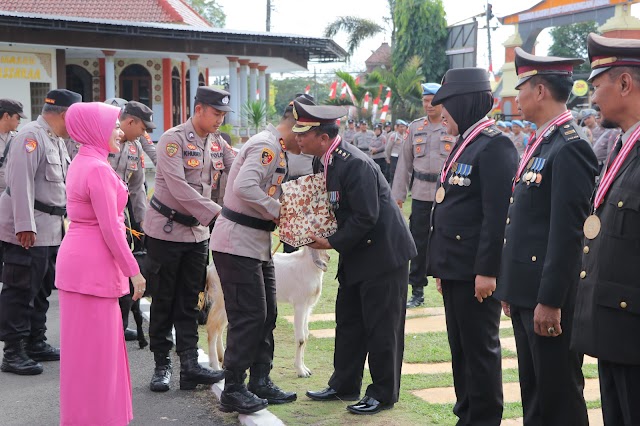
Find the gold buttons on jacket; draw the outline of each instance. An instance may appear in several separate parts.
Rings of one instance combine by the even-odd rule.
[[[587,275],[586,271],[582,271],[580,274],[580,278],[583,279],[587,276]]]
[[[367,239],[367,244],[371,244],[372,242],[373,241],[369,239],[368,241]]]
[[[504,242],[505,247],[507,243],[507,239],[505,237]]]
[[[510,203],[513,204],[514,200],[514,198],[512,197],[510,197]]]
[[[434,227],[432,225],[430,228],[430,231],[433,231]]]
[[[590,250],[589,247],[590,246],[585,246],[583,249],[583,253],[586,254],[588,254]]]
[[[534,262],[538,261],[537,260],[537,257],[536,256],[532,256],[531,260]]]
[[[460,241],[461,240],[461,236],[460,235],[456,235],[456,240]]]
[[[624,203],[623,201],[619,201],[617,204],[618,207],[621,208],[623,207]]]
[[[626,309],[628,305],[627,304],[625,301],[621,301],[623,302],[620,302],[620,306],[622,309]]]
[[[506,220],[506,224],[509,224],[510,222],[510,218],[507,218]]]

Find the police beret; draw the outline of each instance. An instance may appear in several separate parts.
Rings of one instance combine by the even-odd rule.
[[[383,124],[379,123],[377,123],[374,125],[374,129],[378,129],[382,130],[383,128]]]
[[[209,105],[216,109],[225,112],[229,112],[233,110],[229,107],[230,99],[230,93],[226,91],[205,86],[199,86],[196,93],[195,100],[196,101]]]
[[[355,123],[355,120],[353,119],[348,119],[348,124]]]
[[[632,39],[610,38],[591,33],[588,37],[587,44],[589,58],[591,62],[592,73],[589,78],[589,82],[598,75],[608,70],[612,67],[622,66],[633,67],[640,67],[640,40]]]
[[[146,127],[147,131],[155,129],[156,125],[152,122],[152,118],[153,112],[149,107],[139,102],[135,101],[131,101],[126,104],[124,108],[123,112],[127,114],[138,118],[142,120]]]
[[[548,56],[536,56],[528,53],[519,47],[515,47],[515,64],[518,80],[515,87],[516,89],[525,82],[535,75],[548,75],[573,76],[573,67],[582,64],[585,60],[578,58],[568,58]]]
[[[407,126],[409,124],[406,121],[401,119],[397,119],[396,121],[396,125],[403,125]]]
[[[504,121],[504,126],[510,128],[512,128],[512,122],[510,121]]]
[[[584,109],[580,112],[579,117],[582,119],[584,119],[590,116],[597,116],[597,112],[595,109],[587,108],[589,109]]]
[[[496,124],[497,127],[506,127],[505,122],[503,121],[497,121]]]
[[[440,89],[441,85],[437,83],[423,83],[422,85],[421,83],[422,91],[422,95],[435,95],[439,89]]]
[[[512,123],[512,125],[516,125],[520,127],[524,127],[524,125],[522,121],[518,120],[513,120]]]
[[[23,111],[23,106],[21,102],[11,99],[5,98],[0,100],[0,111],[5,111],[11,114],[9,115],[18,114],[22,118],[26,119],[27,117]]]
[[[110,105],[122,108],[129,102],[124,99],[115,97],[117,98],[110,98],[104,101],[104,103]]]
[[[75,92],[65,89],[55,89],[48,92],[45,98],[45,103],[51,105],[63,107],[68,107],[77,102],[82,102],[82,96]]]
[[[347,110],[341,106],[332,106],[324,105],[320,106],[314,105],[306,105],[300,102],[296,99],[294,102],[293,113],[296,123],[292,129],[293,132],[298,133],[303,133],[309,131],[312,127],[316,127],[322,124],[335,123],[335,120],[347,114]]]
[[[431,103],[435,106],[440,104],[445,100],[451,97],[461,95],[479,92],[491,91],[489,77],[487,71],[481,68],[459,68],[448,70],[444,76],[442,85],[435,95]]]

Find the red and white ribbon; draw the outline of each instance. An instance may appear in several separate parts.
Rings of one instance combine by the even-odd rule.
[[[440,180],[441,184],[444,184],[446,178],[452,166],[457,160],[461,155],[465,149],[477,136],[481,131],[495,124],[495,120],[489,120],[484,122],[479,125],[469,134],[460,147],[456,152],[452,160],[449,163],[449,158],[444,162],[441,173]],[[450,152],[449,156],[452,154]]]
[[[341,138],[339,134],[334,140],[332,144],[329,148],[327,152],[325,153],[324,162],[324,170],[325,186],[326,184],[328,167],[332,153],[335,151],[340,144],[341,142]]]

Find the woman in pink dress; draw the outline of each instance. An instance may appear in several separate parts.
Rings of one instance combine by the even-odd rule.
[[[66,183],[68,217],[72,223],[62,242],[57,259],[56,284],[59,291],[61,347],[60,378],[60,416],[62,425],[84,425],[119,426],[128,424],[132,419],[132,392],[129,368],[118,298],[129,292],[128,277],[132,280],[135,291],[134,301],[144,294],[145,281],[126,241],[123,212],[128,198],[127,188],[107,162],[109,152],[119,152],[122,133],[117,120],[121,109],[101,103],[78,103],[69,108],[65,118],[67,129],[72,139],[83,145],[69,168]]]

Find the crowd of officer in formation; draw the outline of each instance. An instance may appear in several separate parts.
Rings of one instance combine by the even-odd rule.
[[[145,234],[147,254],[144,269],[152,300],[149,333],[155,365],[149,389],[159,392],[169,391],[174,345],[180,358],[180,389],[191,389],[225,380],[220,409],[245,414],[297,399],[297,394],[280,389],[271,379],[277,310],[270,234],[279,224],[281,183],[306,173],[323,173],[339,229],[330,238],[313,237],[312,248],[337,250],[339,259],[334,372],[325,389],[305,393],[312,401],[352,400],[347,409],[354,414],[374,414],[393,407],[399,396],[406,308],[423,305],[427,276],[433,276],[444,303],[456,395],[454,411],[461,425],[500,425],[504,406],[499,333],[501,311],[511,318],[515,335],[525,425],[588,425],[582,369],[584,353],[597,358],[605,425],[640,425],[640,289],[637,284],[640,245],[640,41],[591,36],[587,39],[594,107],[573,116],[566,105],[572,86],[573,69],[582,59],[534,56],[516,48],[517,102],[522,121],[496,122],[487,118],[494,101],[486,71],[476,68],[448,70],[441,84],[422,84],[425,116],[410,123],[400,120],[368,130],[366,122],[349,121],[340,135],[337,120],[348,112],[342,107],[318,106],[309,95],[298,95],[286,108],[279,122],[252,137],[236,153],[218,131],[230,106],[228,92],[207,87],[197,88],[193,117],[163,134],[156,147],[146,133],[154,128],[151,110],[140,102],[111,99],[105,102],[121,107],[122,150],[107,159],[129,190],[129,227],[131,235]],[[25,376],[43,373],[42,362],[60,360],[60,351],[46,342],[48,298],[54,286],[55,258],[65,231],[65,176],[78,147],[65,130],[65,110],[82,98],[76,93],[59,88],[48,93],[40,117],[15,132],[24,114],[21,102],[0,98],[0,237],[3,257],[2,288],[0,295],[0,340],[5,341],[1,371]],[[223,372],[203,368],[197,362],[197,307],[211,250],[221,280],[229,323]],[[144,174],[145,154],[156,164],[155,193],[147,202]],[[367,357],[373,381],[361,399],[362,375]],[[400,212],[410,189],[412,200],[409,227]],[[412,298],[407,302],[406,282],[412,285]],[[223,207],[221,179],[227,180]]]

